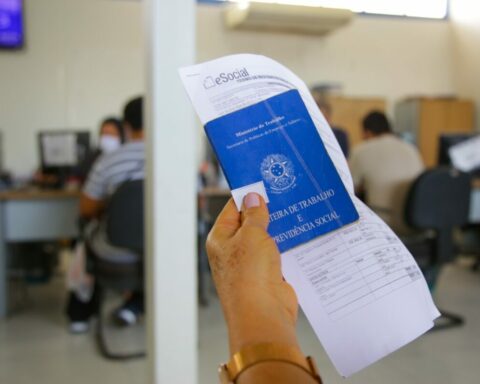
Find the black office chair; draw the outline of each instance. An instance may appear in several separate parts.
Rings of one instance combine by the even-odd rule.
[[[412,236],[402,237],[403,241],[417,261],[424,275],[431,290],[435,288],[438,276],[442,267],[456,257],[456,251],[453,238],[454,229],[464,226],[468,221],[471,186],[470,175],[445,167],[424,171],[413,184],[407,197],[405,208],[405,219],[407,224],[421,232]],[[464,324],[464,319],[460,316],[444,311],[440,311],[446,322],[436,326],[435,329],[447,328]]]
[[[102,310],[105,299],[105,291],[110,290],[119,292],[132,291],[143,291],[144,282],[143,275],[144,233],[144,187],[143,180],[126,181],[119,187],[112,196],[106,209],[106,225],[108,241],[114,246],[128,249],[138,254],[142,261],[127,263],[117,263],[104,260],[97,257],[93,258],[93,269],[96,280],[96,284],[98,291],[98,317],[96,333],[98,347],[104,357],[114,360],[126,360],[145,356],[145,351],[130,353],[114,353],[109,350],[104,332],[104,326],[102,318]]]

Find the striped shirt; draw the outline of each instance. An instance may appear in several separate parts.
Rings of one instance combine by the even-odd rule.
[[[126,181],[133,180],[144,179],[145,157],[145,145],[143,141],[134,141],[126,144],[113,152],[103,155],[95,162],[82,191],[93,200],[104,200],[111,196],[118,186]]]

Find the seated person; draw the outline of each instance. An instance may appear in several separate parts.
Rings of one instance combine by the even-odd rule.
[[[85,247],[83,241],[75,243],[74,252],[78,258],[73,260],[70,264],[67,279],[70,287],[67,300],[66,311],[67,316],[70,322],[69,326],[70,332],[75,334],[88,332],[89,326],[89,319],[96,311],[98,304],[98,299],[94,287],[94,279],[85,270]],[[98,147],[94,150],[89,152],[85,158],[73,171],[74,176],[78,179],[80,185],[84,183],[92,168],[97,159],[101,156],[117,150],[125,141],[124,129],[122,121],[114,117],[108,117],[103,120],[100,126],[98,143]],[[82,219],[81,226],[84,224]],[[81,256],[77,255],[81,252]]]
[[[121,184],[130,180],[144,179],[145,157],[143,122],[143,98],[139,97],[128,102],[124,109],[123,121],[127,142],[115,151],[103,155],[95,162],[84,186],[80,201],[80,215],[82,219],[90,221],[85,230],[85,239],[88,246],[93,252],[95,256],[108,261],[119,263],[126,263],[138,261],[138,255],[128,250],[115,247],[109,243],[106,233],[105,222],[102,218],[102,214],[108,199]],[[121,323],[127,325],[135,323],[139,315],[143,310],[143,298],[141,293],[134,293],[124,305],[116,311],[116,319]]]
[[[405,198],[411,184],[414,180],[424,169],[423,163],[417,149],[412,145],[402,140],[393,134],[388,119],[383,112],[373,111],[363,119],[363,133],[365,142],[355,147],[349,160],[350,168],[357,194],[363,195],[367,204],[395,231],[400,235],[409,231],[403,219]]]

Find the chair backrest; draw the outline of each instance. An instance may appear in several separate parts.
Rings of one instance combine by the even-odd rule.
[[[439,230],[457,227],[467,224],[468,220],[470,202],[471,186],[470,174],[460,172],[447,167],[441,167],[425,171],[415,180],[411,187],[407,197],[405,208],[405,218],[407,223],[411,226],[418,229],[430,229]]]
[[[144,184],[143,180],[133,180],[124,183],[118,187],[111,197],[107,208],[106,217],[107,236],[111,244],[118,247],[129,249],[140,254],[144,253]]]
[[[460,172],[447,167],[440,167],[426,171],[419,176],[413,184],[407,197],[405,208],[405,221],[414,228],[425,230],[434,230],[436,234],[435,239],[435,255],[432,262],[438,266],[453,259],[455,255],[453,240],[453,229],[468,224],[471,188],[471,178],[469,174]]]

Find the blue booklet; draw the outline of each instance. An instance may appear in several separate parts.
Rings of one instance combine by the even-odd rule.
[[[345,188],[297,89],[286,92],[216,119],[206,124],[205,130],[221,165],[231,189],[235,189],[259,182],[263,182],[269,199],[270,224],[268,230],[282,253],[287,250],[358,220],[359,216],[351,199]]]

